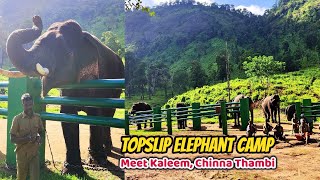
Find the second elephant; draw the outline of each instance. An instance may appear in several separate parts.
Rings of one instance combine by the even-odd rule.
[[[275,94],[277,95],[268,96],[264,99],[262,103],[262,107],[264,114],[266,122],[270,122],[270,116],[271,118],[273,123],[275,123],[277,122],[276,118],[278,113],[278,120],[280,120],[280,99],[279,95]]]

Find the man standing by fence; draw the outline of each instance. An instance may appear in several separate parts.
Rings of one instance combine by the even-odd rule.
[[[17,170],[17,180],[26,180],[29,171],[30,180],[36,180],[40,179],[39,153],[39,149],[41,142],[41,138],[40,134],[44,131],[43,125],[39,114],[34,113],[33,108],[33,100],[31,96],[27,93],[23,94],[21,98],[23,107],[23,112],[14,117],[10,132],[11,142],[16,144],[16,148],[15,150],[16,154]]]

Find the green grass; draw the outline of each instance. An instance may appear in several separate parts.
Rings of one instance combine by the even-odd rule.
[[[130,109],[133,104],[137,102],[145,102],[151,105],[152,107],[161,106],[167,102],[167,99],[165,97],[164,91],[157,91],[154,97],[153,95],[150,100],[148,94],[145,94],[145,98],[142,100],[141,101],[140,95],[136,95],[129,97],[131,98],[126,97],[125,104],[126,102],[126,109]],[[170,96],[169,92],[168,95],[169,96]]]
[[[281,99],[281,107],[283,108],[293,102],[302,101],[302,99],[311,99],[313,103],[320,101],[320,70],[317,68],[313,68],[305,70],[283,74],[274,75],[270,77],[270,85],[267,92],[267,95],[278,93]],[[181,102],[181,98],[185,97],[187,103],[198,102],[202,104],[214,104],[221,99],[228,100],[227,83],[221,83],[210,86],[206,86],[192,90],[176,96],[170,99],[167,103],[170,107],[175,107],[176,102]],[[253,100],[262,100],[265,96],[265,84],[261,83],[260,79],[256,78],[249,78],[247,79],[235,79],[230,81],[231,91],[231,101],[237,94],[241,93],[252,97]],[[311,85],[311,79],[314,79],[314,81]],[[250,87],[252,90],[251,96],[250,94]]]

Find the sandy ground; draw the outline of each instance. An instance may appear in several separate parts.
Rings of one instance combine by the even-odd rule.
[[[47,121],[46,126],[48,135],[52,150],[53,156],[55,161],[59,162],[63,162],[65,159],[65,152],[66,152],[64,139],[60,122]],[[90,130],[88,125],[80,125],[80,141],[81,158],[86,159],[88,155],[89,139],[89,134]],[[0,120],[0,152],[6,154],[6,142],[7,134],[6,136],[7,124],[7,120]],[[111,128],[112,136],[112,141],[116,151],[112,151],[116,154],[118,154],[116,148],[119,149],[121,148],[121,144],[120,137],[125,134],[123,129]],[[52,160],[48,144],[48,139],[46,139],[46,153],[45,158],[50,161]],[[112,157],[108,157],[108,160],[118,167],[118,160],[116,155]]]
[[[290,125],[284,123],[288,141],[277,144],[272,150],[270,154],[242,154],[240,155],[235,152],[231,154],[203,154],[200,156],[212,156],[216,158],[229,158],[243,156],[250,158],[260,158],[267,156],[275,155],[278,160],[278,168],[275,170],[233,170],[229,171],[223,170],[195,170],[191,171],[187,170],[126,170],[125,175],[127,179],[320,179],[320,174],[317,173],[318,169],[317,163],[320,162],[320,151],[317,143],[320,139],[320,132],[317,125],[315,131],[316,133],[311,137],[315,140],[308,145],[304,145],[295,140],[294,136],[291,136]],[[47,123],[47,129],[55,161],[63,162],[65,157],[65,146],[60,123],[49,121]],[[193,131],[189,129],[179,132],[174,132],[174,135],[221,135],[222,133],[220,129],[218,129],[217,124],[203,124],[203,131]],[[80,137],[81,139],[81,155],[84,160],[88,154],[87,149],[89,142],[89,126],[85,125],[80,125],[81,131]],[[6,120],[0,120],[0,152],[5,153],[6,131]],[[117,149],[121,147],[120,137],[124,134],[124,130],[114,128],[112,131],[112,137],[114,145]],[[165,154],[152,155],[153,156],[161,157],[166,156],[170,158],[188,158],[192,159],[199,156],[199,154],[173,154],[169,152]],[[230,135],[242,135],[246,133],[233,128],[229,125],[228,130]],[[141,154],[131,154],[125,156],[134,158],[143,157],[147,157],[151,155]],[[118,157],[109,157],[108,160],[112,162],[115,166],[118,166]],[[46,155],[46,159],[51,160],[50,153],[47,142]],[[261,128],[262,128],[260,123],[258,127],[259,128],[258,135],[262,135]]]
[[[231,171],[223,170],[191,170],[193,171],[185,170],[126,170],[126,175],[127,179],[182,179],[250,179],[320,179],[320,174],[318,173],[318,162],[320,162],[320,153],[318,145],[320,138],[319,129],[315,128],[315,134],[310,138],[313,138],[313,143],[306,145],[296,140],[294,136],[291,135],[290,126],[288,123],[283,125],[286,130],[286,134],[288,134],[286,142],[281,142],[273,148],[270,154],[239,154],[235,151],[231,154],[201,154],[201,156],[212,156],[215,158],[230,158],[234,157],[245,156],[248,158],[262,158],[266,156],[276,156],[278,161],[278,165],[276,170],[229,170]],[[203,128],[207,130],[203,131],[194,131],[188,130],[180,132],[175,132],[174,135],[222,135],[221,130],[219,130],[216,124],[205,124]],[[193,159],[200,156],[199,154],[172,154],[170,149],[167,154],[163,154],[151,155],[158,157],[162,157],[166,156],[170,158],[188,158]],[[229,126],[228,131],[230,135],[243,135],[245,132],[240,131]],[[138,158],[151,156],[145,154],[128,154],[127,157],[131,157]],[[259,124],[259,130],[258,135],[262,135],[262,124]]]

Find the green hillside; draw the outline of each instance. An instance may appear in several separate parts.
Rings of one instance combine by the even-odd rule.
[[[310,68],[312,69],[302,70],[285,74],[281,74],[275,75],[270,77],[270,86],[267,94],[271,94],[278,93],[281,99],[281,106],[282,108],[293,102],[298,101],[309,98],[314,102],[320,101],[320,70],[317,68]],[[172,107],[175,107],[177,102],[181,102],[181,98],[185,97],[187,103],[198,102],[202,104],[214,104],[221,99],[224,99],[228,101],[227,83],[221,83],[211,86],[206,86],[189,91],[182,94],[174,97],[166,103]],[[230,81],[231,89],[231,102],[235,96],[240,93],[251,96],[255,100],[262,100],[265,96],[265,85],[261,83],[260,79],[254,78],[250,78],[246,79],[236,79]],[[250,88],[252,89],[252,93],[250,95]]]
[[[193,61],[199,62],[206,77],[206,81],[199,86],[215,84],[226,81],[225,61],[220,59],[227,49],[230,62],[231,79],[245,78],[242,64],[249,56],[253,57],[259,55],[273,56],[276,61],[286,62],[285,72],[291,72],[316,66],[320,64],[320,0],[280,0],[272,8],[267,10],[263,16],[257,16],[246,10],[235,9],[233,5],[213,3],[207,6],[195,3],[191,0],[184,0],[161,5],[152,9],[157,15],[151,18],[147,13],[135,11],[126,13],[125,32],[126,45],[133,47],[126,58],[127,67],[126,72],[127,96],[148,95],[158,95],[155,91],[164,92],[171,88],[172,94],[176,95],[194,88],[192,84],[184,80],[189,73]],[[164,67],[160,70],[152,67],[160,64]],[[173,87],[180,82],[184,87]],[[154,78],[149,74],[157,74]],[[157,81],[155,77],[157,77],[162,80]],[[166,72],[160,75],[159,71]]]

